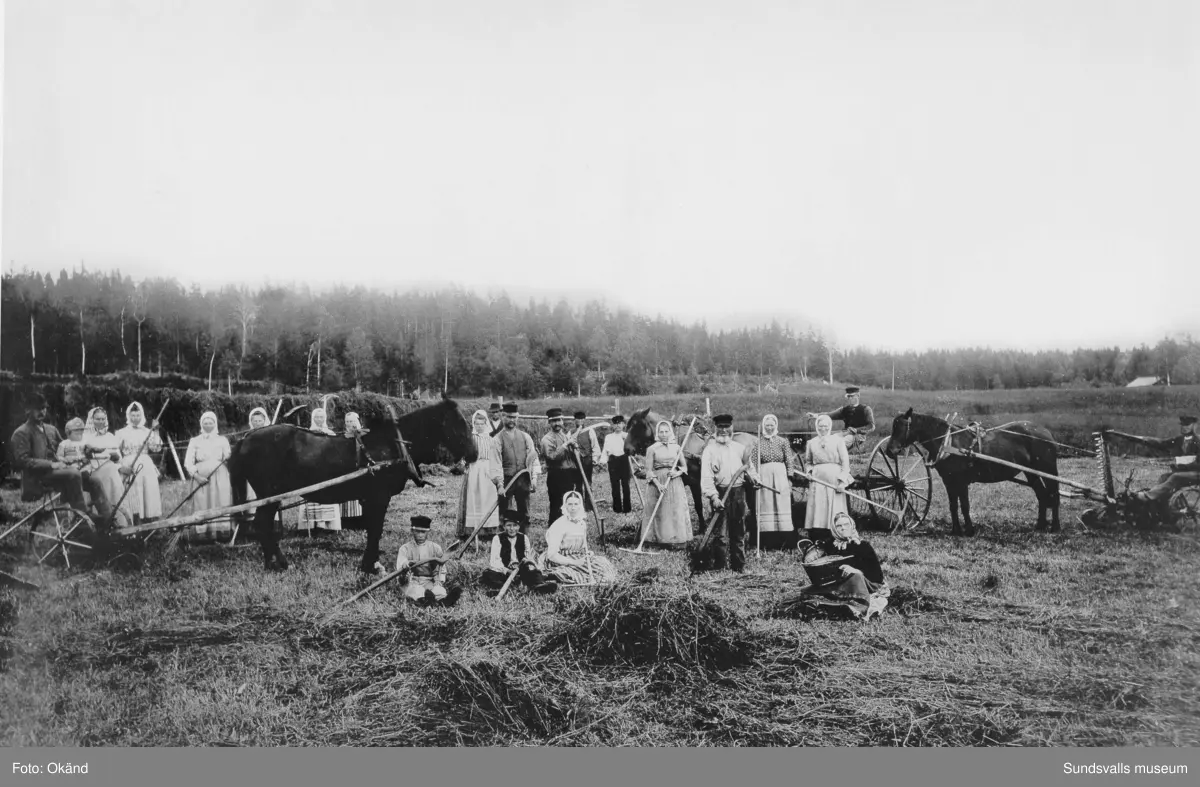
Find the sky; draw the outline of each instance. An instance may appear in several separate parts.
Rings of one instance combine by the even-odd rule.
[[[1200,332],[1200,145],[1200,6],[1188,1],[906,0],[875,2],[788,0],[504,0],[7,0],[4,36],[2,259],[5,270],[117,269],[136,278],[161,274],[208,286],[287,281],[403,289],[452,283],[484,293],[507,289],[524,297],[594,297],[638,312],[723,327],[772,319],[820,328],[844,345],[892,350],[971,346],[1041,348],[1153,343],[1169,332]]]

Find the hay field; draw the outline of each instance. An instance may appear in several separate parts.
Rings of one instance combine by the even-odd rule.
[[[940,483],[928,526],[914,535],[871,535],[894,591],[888,611],[868,623],[793,620],[771,612],[805,582],[792,553],[751,554],[747,574],[709,573],[689,580],[682,555],[635,556],[612,547],[636,543],[637,513],[614,517],[603,502],[612,558],[626,581],[609,590],[565,589],[553,597],[535,597],[518,588],[500,603],[483,595],[477,583],[486,552],[451,567],[451,579],[467,589],[456,609],[405,609],[394,584],[325,618],[324,612],[365,585],[354,570],[364,542],[360,532],[285,539],[291,570],[264,574],[257,547],[192,546],[165,552],[165,537],[152,540],[141,571],[35,569],[16,545],[0,551],[2,566],[43,585],[39,592],[0,591],[0,728],[8,746],[413,745],[597,745],[1194,746],[1200,744],[1200,591],[1197,543],[1168,532],[1137,533],[1119,527],[1086,531],[1074,522],[1082,504],[1064,500],[1062,535],[1031,533],[1036,511],[1031,491],[1012,485],[972,488],[979,536],[952,539]],[[435,518],[434,539],[449,542],[460,476],[437,475],[437,486],[393,498],[382,548],[392,560],[410,515],[421,511]],[[534,496],[534,538],[543,531],[545,490]],[[1071,477],[1088,477],[1089,462],[1063,466]],[[166,484],[167,507],[182,496],[182,483]],[[597,474],[596,497],[608,500],[607,474]]]

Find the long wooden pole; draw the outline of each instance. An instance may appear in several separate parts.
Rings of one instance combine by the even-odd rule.
[[[582,466],[583,462],[577,445],[571,443],[571,447],[575,455],[577,467],[579,471],[584,488],[588,497],[592,502],[592,516],[597,526],[600,537],[602,547],[606,545],[605,538],[604,528],[596,510],[596,502],[592,493],[591,487],[586,474]]]
[[[168,435],[168,441],[175,464],[181,480],[187,480],[188,478],[179,459],[176,449],[170,435]]]
[[[520,562],[518,566],[511,570],[496,598],[497,601],[501,600],[508,590],[518,573],[520,568]]]
[[[980,459],[1008,467],[1057,482],[1080,490],[1096,496],[1098,500],[1105,500],[1104,496],[1091,487],[1078,483],[1062,477],[1031,469],[1027,467],[968,449],[947,446],[943,449],[944,453]]]
[[[643,513],[645,509],[644,496],[639,483],[637,477],[632,455],[627,455],[631,476],[631,480],[637,492],[639,499],[640,507]]]
[[[845,489],[840,489],[835,485],[821,480],[810,474],[801,474],[810,481],[828,487],[848,496],[855,498],[875,507],[888,512],[896,516],[903,520],[903,514],[880,504],[874,502],[864,497],[851,492]]]
[[[359,469],[349,474],[299,489],[233,506],[209,510],[189,515],[173,520],[166,520],[115,530],[116,535],[125,536],[158,529],[180,527],[251,510],[258,507],[290,498],[306,495],[353,480],[367,474],[397,463],[393,460],[379,463],[371,467]]]

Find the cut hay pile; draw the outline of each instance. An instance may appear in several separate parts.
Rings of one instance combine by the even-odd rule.
[[[550,650],[565,649],[600,665],[652,666],[674,672],[675,668],[722,671],[749,663],[755,653],[755,643],[745,623],[737,613],[692,589],[668,591],[656,585],[634,585],[624,584],[598,590],[592,598],[583,599],[562,610],[566,623],[546,640]]]

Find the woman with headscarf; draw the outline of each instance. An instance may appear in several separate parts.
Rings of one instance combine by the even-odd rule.
[[[122,501],[125,492],[125,484],[119,470],[121,457],[120,440],[109,429],[107,413],[103,408],[96,407],[88,414],[88,425],[84,433],[85,452],[90,461],[83,471],[88,479],[89,491],[93,491],[93,501],[103,518],[113,513],[113,526],[125,527],[133,524],[128,497]],[[122,500],[118,514],[111,511],[118,501]]]
[[[794,546],[795,532],[791,514],[791,484],[800,474],[799,462],[788,440],[778,435],[778,418],[772,414],[768,414],[762,419],[760,433],[748,453],[748,477],[758,487],[755,495],[757,532],[753,546],[772,549]]]
[[[594,554],[588,547],[586,513],[582,494],[573,490],[564,495],[562,505],[563,515],[550,525],[545,534],[547,549],[539,559],[539,569],[556,581],[567,585],[582,584],[607,584],[615,582],[617,578],[616,570],[612,563],[602,556]]]
[[[133,401],[126,410],[127,425],[116,432],[122,458],[120,472],[131,486],[126,499],[136,524],[142,521],[154,521],[163,515],[158,470],[150,454],[162,450],[162,441],[156,430],[149,429],[145,423],[145,413],[140,403]]]
[[[218,421],[215,412],[205,411],[200,419],[201,433],[189,441],[184,464],[191,477],[192,489],[201,488],[192,498],[192,513],[232,506],[232,488],[226,462],[232,453],[228,439],[218,433]],[[216,540],[227,538],[233,528],[229,516],[222,516],[194,526],[190,529],[192,538]]]
[[[676,440],[672,424],[665,420],[658,423],[655,430],[656,440],[647,450],[645,456],[645,465],[648,481],[644,512],[643,531],[647,542],[664,547],[683,547],[693,538],[688,493],[682,478],[686,470],[686,461]],[[654,520],[649,518],[653,512]]]
[[[846,496],[841,493],[852,480],[848,453],[844,440],[839,436],[832,436],[832,419],[827,415],[820,415],[816,422],[817,435],[805,445],[805,462],[813,476],[824,484],[813,483],[809,485],[804,527],[808,530],[830,528],[837,514],[847,512]],[[837,489],[824,485],[833,484]]]
[[[306,503],[300,507],[299,529],[311,531],[314,527],[329,531],[338,531],[342,530],[341,519],[341,506],[337,504]],[[336,436],[335,432],[326,425],[327,416],[324,408],[318,407],[311,411],[309,431],[328,436]]]
[[[868,619],[886,607],[890,593],[883,574],[879,558],[871,545],[859,536],[853,519],[844,511],[835,515],[828,535],[819,536],[815,546],[806,551],[805,560],[806,566],[818,561],[827,564],[833,561],[836,566],[831,574],[818,574],[820,581],[802,590],[801,597],[810,611],[844,609],[857,618]],[[845,442],[839,437],[835,441],[845,449]]]
[[[270,421],[266,409],[262,407],[256,407],[251,410],[248,417],[249,429],[254,430],[270,425]],[[257,494],[249,483],[246,484],[247,496],[247,501],[253,500],[257,498]],[[256,513],[256,509],[250,509],[245,516],[251,521]],[[283,513],[281,509],[277,515],[278,522],[282,527],[282,521]]]
[[[478,452],[478,460],[468,466],[460,496],[457,535],[459,539],[466,539],[479,523],[485,513],[491,512],[488,518],[482,525],[479,536],[480,541],[497,534],[500,529],[499,508],[496,504],[500,493],[503,489],[503,467],[499,440],[491,436],[492,426],[487,412],[479,408],[472,415],[472,436]]]

